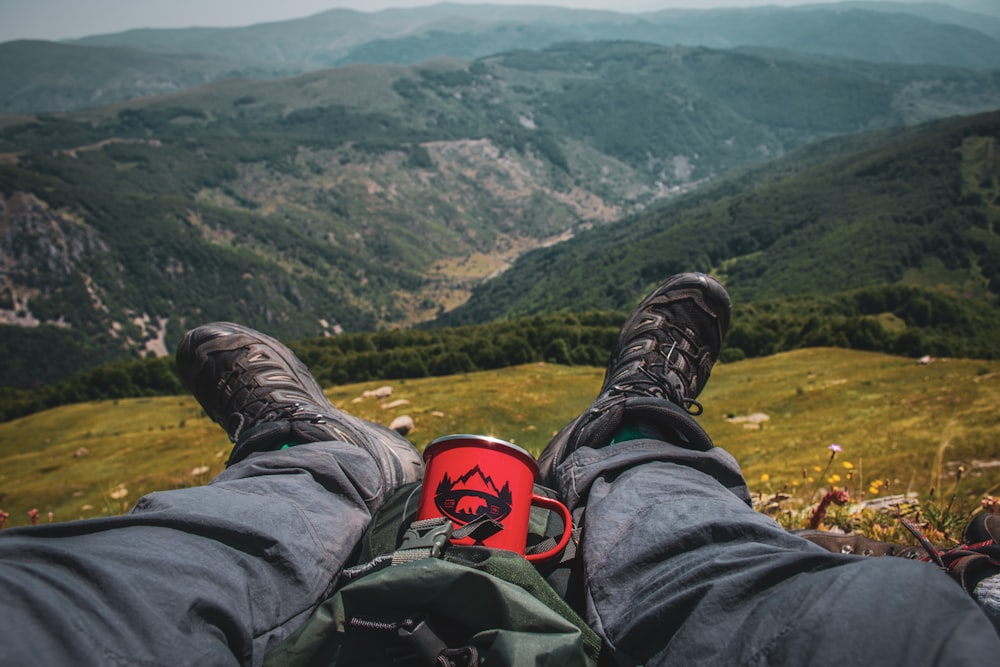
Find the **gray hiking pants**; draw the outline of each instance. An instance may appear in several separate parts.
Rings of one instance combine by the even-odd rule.
[[[573,507],[585,506],[583,547],[588,618],[623,664],[728,665],[993,664],[1000,653],[1000,641],[975,603],[945,576],[928,565],[890,558],[868,560],[831,554],[786,532],[745,504],[746,489],[736,463],[722,451],[693,452],[648,439],[596,450],[582,447],[558,468],[560,489]],[[341,443],[317,443],[254,456],[229,468],[208,486],[150,494],[126,516],[0,531],[0,665],[199,665],[260,664],[267,648],[291,632],[330,591],[384,493],[376,466],[360,449]]]
[[[586,621],[607,641],[620,665],[831,665],[995,665],[1000,656],[1000,639],[980,607],[946,574],[927,563],[890,557],[874,558],[834,554],[783,530],[775,521],[749,508],[749,494],[735,459],[722,450],[692,451],[654,440],[634,440],[599,449],[579,448],[557,469],[558,489],[578,515],[584,502],[582,553]]]
[[[81,665],[175,666],[260,665],[268,647],[294,630],[331,591],[340,568],[352,554],[375,510],[383,500],[382,478],[374,461],[361,448],[343,443],[315,443],[254,456],[227,469],[207,486],[149,494],[138,501],[131,513],[120,516],[0,531],[0,664],[5,667]]]

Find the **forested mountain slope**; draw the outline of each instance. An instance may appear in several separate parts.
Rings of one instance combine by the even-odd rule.
[[[904,309],[927,297],[900,289],[878,292],[884,286],[926,289],[962,304],[972,304],[986,317],[996,317],[1000,289],[1000,202],[999,111],[972,117],[941,121],[903,132],[869,137],[876,148],[805,167],[798,156],[621,222],[590,231],[560,245],[527,253],[506,273],[476,289],[467,304],[440,319],[441,324],[482,321],[556,310],[626,309],[655,282],[676,272],[690,270],[713,271],[723,277],[737,304],[801,297],[798,309],[811,309],[807,297],[827,296],[866,287],[870,314]],[[909,312],[910,324],[928,325],[932,308],[926,303]],[[967,332],[980,337],[980,354],[988,355],[992,331]],[[955,333],[961,333],[961,318],[955,317]],[[836,140],[826,148],[836,153]]]
[[[508,266],[520,253],[610,222],[707,183],[736,168],[757,164],[826,138],[1000,106],[1000,77],[970,70],[880,65],[771,51],[727,51],[630,43],[574,43],[539,51],[512,52],[468,63],[447,61],[418,66],[353,66],[269,82],[229,81],[171,95],[69,114],[0,118],[0,215],[6,232],[0,240],[0,346],[9,358],[42,360],[29,375],[8,368],[0,384],[48,382],[113,359],[168,352],[189,325],[215,319],[233,319],[289,339],[407,325],[428,320],[462,303],[473,286]],[[731,272],[756,267],[729,228],[719,229],[724,249],[703,252],[715,260],[742,257]],[[562,308],[578,302],[554,286],[533,306]],[[616,232],[601,242],[602,263],[615,263],[617,240],[636,238]],[[657,255],[656,266],[639,272],[642,281],[672,264]],[[585,295],[593,290],[585,280],[575,288]],[[619,290],[634,288],[625,272]]]

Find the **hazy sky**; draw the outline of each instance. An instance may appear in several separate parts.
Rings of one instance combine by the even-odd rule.
[[[373,11],[388,7],[412,7],[436,4],[437,0],[64,0],[0,0],[0,42],[16,39],[66,39],[143,27],[240,26],[305,16],[336,7]],[[612,9],[623,12],[649,11],[675,7],[700,8],[729,6],[784,5],[800,4],[808,0],[537,0],[491,0],[490,4],[523,4]],[[474,0],[450,0],[467,4],[487,4]]]

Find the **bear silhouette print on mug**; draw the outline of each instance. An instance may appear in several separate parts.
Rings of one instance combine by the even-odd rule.
[[[509,442],[489,436],[462,434],[446,436],[432,441],[424,450],[425,472],[416,519],[421,520],[444,516],[458,529],[478,521],[488,520],[495,529],[480,539],[471,536],[451,539],[455,544],[475,544],[518,552],[533,562],[542,562],[558,556],[569,541],[572,531],[572,518],[563,502],[534,493],[534,482],[538,473],[537,462],[527,451]],[[538,553],[526,553],[530,513],[532,505],[557,513],[563,524],[563,531],[554,548]]]

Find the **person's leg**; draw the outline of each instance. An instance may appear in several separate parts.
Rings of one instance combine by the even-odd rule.
[[[207,486],[151,494],[142,498],[128,515],[1,531],[0,542],[0,624],[6,636],[0,644],[0,665],[260,664],[266,645],[286,634],[324,598],[371,518],[365,500],[380,494],[381,477],[371,458],[355,446],[342,443],[320,443],[257,456],[232,466]]]
[[[180,374],[211,417],[224,426],[236,443],[229,467],[207,486],[145,495],[126,516],[0,531],[0,627],[4,627],[0,665],[261,664],[266,649],[295,629],[330,592],[343,565],[351,556],[374,511],[394,487],[421,477],[420,457],[410,443],[394,432],[346,415],[330,405],[303,365],[280,343],[241,326],[217,324],[190,331],[178,352]]]
[[[925,564],[897,558],[870,559],[834,554],[787,532],[769,518],[752,510],[740,469],[732,457],[716,447],[687,412],[707,380],[728,324],[729,300],[722,286],[707,276],[688,274],[668,280],[643,302],[624,326],[601,391],[593,407],[559,433],[540,458],[543,481],[557,489],[582,522],[583,599],[587,618],[621,664],[807,665],[812,664],[981,664],[996,657],[1000,642],[980,609],[946,575]]]
[[[961,543],[949,546],[935,546],[921,533],[919,527],[903,519],[899,520],[918,539],[918,545],[909,546],[872,539],[862,535],[818,530],[794,530],[795,534],[835,553],[848,553],[871,557],[889,556],[905,558],[931,564],[945,572],[975,600],[1000,634],[1000,515],[984,511],[973,516],[964,529]]]
[[[981,610],[947,575],[926,563],[897,558],[871,558],[834,554],[787,532],[765,515],[756,512],[724,483],[737,469],[721,449],[698,453],[660,441],[636,440],[597,450],[579,449],[560,470],[573,477],[560,486],[573,497],[585,488],[582,551],[587,619],[626,665],[630,659],[640,664],[798,665],[819,664],[986,664],[998,654],[1000,643]]]

